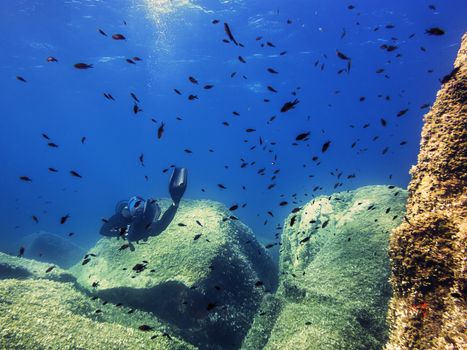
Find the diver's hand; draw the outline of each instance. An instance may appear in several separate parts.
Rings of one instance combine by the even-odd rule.
[[[178,205],[186,189],[187,185],[187,168],[175,168],[172,174],[169,185],[169,192],[174,203]]]

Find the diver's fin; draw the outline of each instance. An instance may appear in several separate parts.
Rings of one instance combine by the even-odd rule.
[[[178,205],[186,189],[187,185],[187,168],[175,168],[172,174],[169,185],[169,192],[174,203]]]

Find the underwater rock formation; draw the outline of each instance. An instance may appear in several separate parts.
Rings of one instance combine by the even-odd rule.
[[[451,74],[443,79],[444,83],[430,112],[425,115],[418,164],[411,169],[412,179],[409,186],[409,197],[407,207],[407,219],[391,234],[390,251],[394,295],[391,301],[389,318],[391,323],[390,341],[385,349],[467,349],[467,336],[465,332],[467,284],[465,270],[467,239],[467,54],[467,35],[464,35],[459,53],[454,65],[455,69]]]
[[[386,313],[390,296],[388,244],[390,230],[400,224],[403,217],[407,195],[405,190],[391,186],[369,186],[352,191],[337,193],[327,197],[319,197],[305,205],[299,212],[290,214],[284,225],[280,262],[279,288],[276,295],[265,299],[245,340],[242,349],[292,349],[296,350],[381,349],[387,339]]]
[[[192,344],[202,348],[223,349],[238,349],[266,292],[275,290],[277,282],[277,270],[263,247],[255,238],[250,229],[239,221],[221,204],[210,201],[199,200],[195,201],[182,201],[174,220],[162,234],[135,245],[135,251],[131,251],[126,241],[115,238],[102,238],[90,252],[97,255],[84,265],[80,262],[72,268],[80,285],[104,299],[149,312],[171,325],[176,334]],[[162,206],[169,204],[162,201]]]
[[[63,350],[88,349],[143,349],[190,350],[195,348],[174,336],[166,333],[162,327],[156,324],[151,316],[138,311],[128,314],[129,308],[108,304],[104,305],[102,300],[93,300],[74,289],[72,283],[61,283],[44,280],[26,280],[6,279],[0,281],[0,349],[40,349]],[[139,329],[142,324],[154,328],[145,332]]]
[[[42,231],[41,232],[32,234],[27,236],[23,239],[22,245],[26,248],[24,257],[44,262],[55,264],[63,268],[69,268],[78,262],[86,252],[85,250],[69,240],[58,235]]]
[[[62,282],[70,282],[75,281],[75,277],[71,274],[56,266],[21,257],[16,257],[0,252],[0,279],[8,279],[12,278],[17,279],[47,279]]]

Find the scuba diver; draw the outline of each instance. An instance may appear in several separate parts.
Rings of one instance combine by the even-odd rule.
[[[100,230],[101,235],[109,237],[120,237],[126,235],[131,250],[134,250],[133,241],[146,240],[151,236],[156,236],[163,232],[174,218],[181,199],[187,187],[187,168],[175,168],[170,179],[169,186],[169,192],[173,202],[160,218],[161,210],[155,199],[149,198],[146,200],[139,196],[135,196],[129,199],[118,202],[115,209],[115,214],[105,221]]]

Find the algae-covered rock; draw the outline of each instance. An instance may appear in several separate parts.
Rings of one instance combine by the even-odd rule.
[[[306,349],[310,350],[363,349],[381,349],[387,337],[386,316],[388,302],[390,298],[388,244],[390,230],[399,225],[404,215],[404,208],[407,196],[405,191],[391,186],[368,186],[353,191],[337,193],[329,197],[320,197],[306,204],[299,212],[291,214],[285,222],[282,240],[279,287],[275,297],[283,299],[281,309],[275,322],[262,323],[256,320],[264,315],[257,315],[247,340],[251,342],[250,335],[255,331],[255,324],[260,325],[265,333],[271,332],[264,349]],[[245,343],[244,349],[253,349]],[[264,329],[267,324],[273,329]]]
[[[122,302],[129,306],[154,313],[159,318],[171,324],[178,334],[193,344],[209,348],[227,349],[238,348],[249,327],[266,290],[274,290],[278,274],[270,258],[248,228],[229,213],[227,209],[219,203],[208,201],[182,201],[174,220],[162,234],[135,245],[135,252],[125,247],[125,241],[114,238],[103,238],[89,251],[96,255],[86,264],[79,263],[72,269],[80,285],[115,303]],[[97,287],[91,286],[98,281]]]
[[[103,305],[102,300],[93,300],[74,289],[72,283],[61,283],[44,280],[26,280],[6,279],[0,281],[0,348],[10,350],[48,349],[53,350],[98,349],[147,349],[188,350],[196,348],[167,333],[149,315],[139,312],[128,314],[128,309],[109,304]],[[139,329],[142,324],[155,328],[146,332]]]
[[[14,278],[15,279],[25,279],[29,278],[38,279],[48,279],[57,281],[68,282],[74,281],[75,277],[68,272],[56,266],[21,257],[16,257],[0,252],[0,279]]]
[[[24,257],[34,259],[40,261],[58,265],[63,268],[69,268],[78,262],[86,253],[84,249],[73,242],[71,240],[58,235],[42,231],[41,232],[28,235],[22,239],[22,246],[26,247]]]

